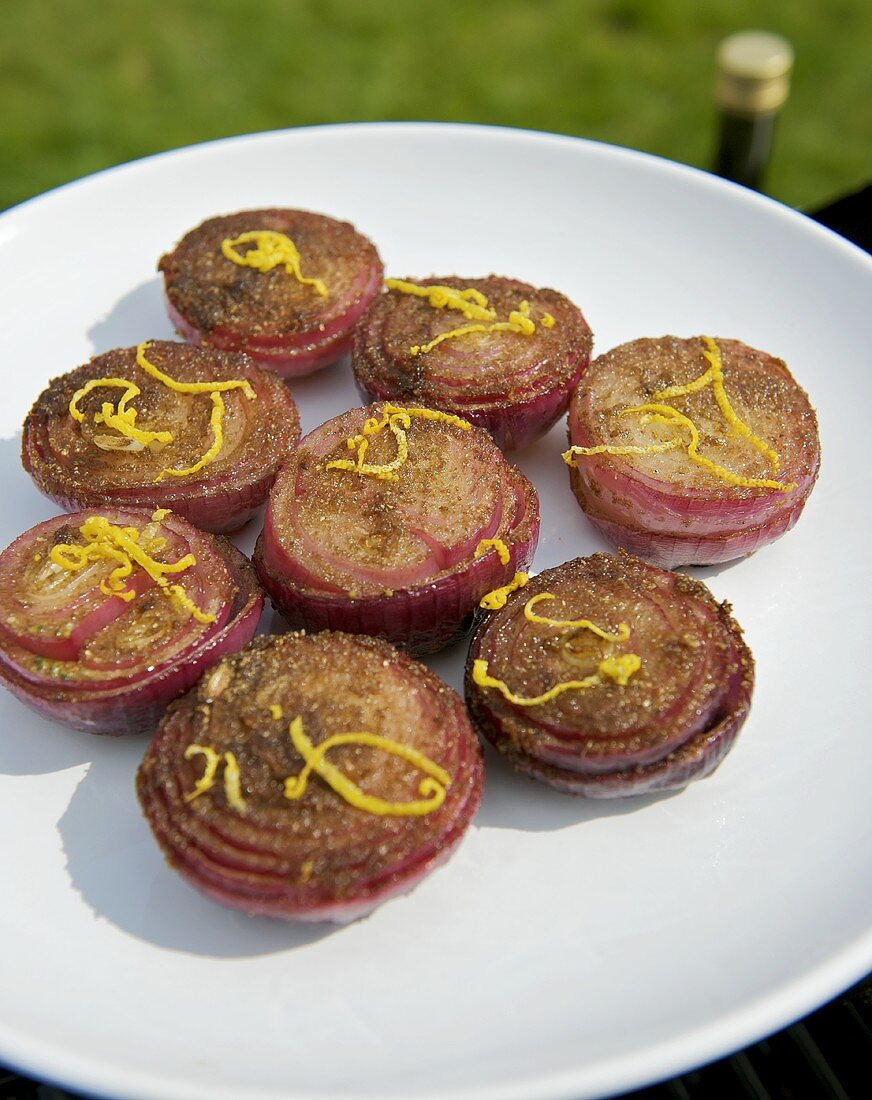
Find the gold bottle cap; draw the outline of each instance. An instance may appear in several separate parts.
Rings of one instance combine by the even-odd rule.
[[[794,59],[794,54],[791,44],[781,36],[764,31],[747,31],[732,35],[721,42],[717,54],[718,71],[716,89],[716,100],[719,107],[730,112],[742,114],[755,114],[777,111],[788,97],[790,75]]]

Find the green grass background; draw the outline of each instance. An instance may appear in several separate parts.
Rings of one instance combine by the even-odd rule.
[[[712,99],[715,46],[724,35],[751,26],[777,31],[792,40],[797,57],[791,98],[780,119],[767,191],[787,204],[811,208],[868,180],[872,173],[872,0],[486,0],[403,2],[396,0],[137,0],[0,0],[0,208],[91,171],[161,150],[237,133],[327,122],[392,119],[452,120],[551,130],[626,145],[705,168],[710,162],[716,127]]]

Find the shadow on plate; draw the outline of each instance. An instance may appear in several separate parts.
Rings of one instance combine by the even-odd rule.
[[[296,925],[264,917],[251,917],[216,903],[201,895],[166,865],[139,807],[134,788],[134,776],[146,743],[144,739],[133,738],[102,747],[73,794],[68,807],[58,823],[71,884],[95,915],[131,935],[159,947],[206,957],[244,958],[276,953],[304,946],[342,929],[331,924]]]
[[[474,821],[475,825],[486,828],[501,828],[533,832],[558,830],[572,827],[591,820],[642,811],[654,804],[682,792],[672,791],[626,798],[590,799],[562,792],[517,771],[490,745],[485,745],[486,770],[485,791],[482,806]]]
[[[114,348],[133,346],[143,340],[154,339],[175,339],[176,337],[164,308],[162,279],[155,277],[121,297],[108,314],[90,327],[87,333],[95,356]],[[70,364],[68,369],[72,369],[76,364]]]

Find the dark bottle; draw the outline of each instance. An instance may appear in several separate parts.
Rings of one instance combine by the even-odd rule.
[[[718,175],[757,190],[761,189],[771,154],[776,118],[788,95],[793,53],[790,43],[778,35],[760,31],[748,31],[735,34],[721,41],[717,55],[718,68],[716,94],[720,126],[718,143],[713,170]]]

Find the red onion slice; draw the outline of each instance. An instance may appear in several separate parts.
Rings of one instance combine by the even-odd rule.
[[[739,433],[730,431],[709,385],[698,392],[664,400],[695,421],[701,433],[700,453],[742,477],[773,480],[793,487],[788,490],[735,485],[693,462],[686,452],[687,432],[642,428],[639,417],[621,414],[623,409],[651,403],[655,394],[670,385],[685,385],[708,368],[703,341],[665,337],[658,340],[639,340],[612,350],[592,364],[570,405],[569,440],[572,447],[645,446],[679,432],[686,445],[661,455],[576,454],[569,474],[573,491],[592,523],[614,543],[665,568],[683,564],[715,564],[755,551],[790,529],[797,521],[818,475],[820,453],[815,413],[781,361],[732,340],[716,340],[723,359],[724,388],[740,419],[769,445],[781,459],[778,470]]]
[[[531,485],[518,470],[509,467],[485,432],[412,415],[407,433],[408,457],[394,482],[326,466],[356,453],[345,444],[361,430],[367,418],[380,419],[381,406],[353,410],[315,430],[303,440],[297,456],[284,469],[270,498],[264,529],[253,557],[262,585],[292,625],[379,635],[418,653],[440,648],[468,628],[475,607],[486,592],[509,583],[531,561],[538,534],[538,500]],[[366,462],[382,466],[397,457],[398,443],[385,428],[370,438]],[[501,539],[510,554],[505,564],[493,549],[477,559],[474,553],[483,539]]]
[[[264,602],[249,562],[231,545],[197,530],[172,513],[161,520],[156,532],[167,539],[167,548],[158,557],[173,563],[191,552],[197,561],[182,573],[168,575],[169,584],[180,583],[188,598],[213,621],[202,623],[155,587],[154,583],[137,565],[128,586],[136,595],[128,602],[102,592],[96,583],[78,604],[74,622],[63,625],[64,589],[58,588],[58,608],[49,608],[43,577],[32,564],[12,575],[4,567],[0,601],[0,677],[11,692],[37,712],[75,728],[97,733],[127,733],[152,729],[167,703],[193,684],[205,668],[247,642],[255,631]],[[0,558],[4,566],[13,563],[19,567],[38,554],[45,558],[55,541],[75,541],[78,528],[92,512],[49,520],[21,536]],[[18,610],[29,584],[46,610],[39,623],[46,627],[45,636],[65,639],[64,645],[47,654],[43,637],[21,628]],[[101,512],[113,525],[156,529],[150,513],[133,510]],[[104,573],[107,577],[114,563],[105,563]]]
[[[420,281],[418,285],[440,284],[459,289],[471,287],[483,293],[502,321],[525,300],[530,303],[530,315],[537,328],[531,336],[505,331],[477,332],[445,340],[428,351],[413,355],[409,350],[468,323],[460,312],[432,307],[425,299],[393,290],[378,297],[356,331],[352,363],[358,387],[367,400],[415,401],[458,414],[489,431],[499,446],[506,450],[525,446],[546,432],[566,409],[571,390],[576,386],[589,361],[592,339],[589,327],[577,307],[557,291],[536,288],[516,280],[490,276],[484,279],[432,278]],[[556,320],[551,328],[541,322],[548,313]]]
[[[753,683],[753,660],[727,604],[717,604],[703,584],[687,576],[665,572],[623,553],[618,559],[598,554],[541,573],[478,627],[470,649],[466,675],[466,698],[477,727],[517,768],[560,789],[593,797],[608,797],[679,788],[711,772],[729,748],[748,713]],[[547,593],[556,599],[535,603],[530,612],[559,621],[587,619],[614,636],[622,622],[630,629],[627,639],[605,639],[585,628],[530,622],[524,608],[533,597]],[[507,699],[499,688],[479,683],[474,673],[478,661],[486,661],[486,672],[521,699],[535,699],[560,683],[588,683],[586,687],[570,688],[541,703],[526,705]],[[616,682],[601,670],[601,662],[631,654],[639,658],[638,668],[624,683]]]
[[[266,209],[213,218],[187,233],[172,252],[162,257],[159,266],[164,275],[167,310],[175,329],[186,339],[198,345],[247,352],[260,366],[290,378],[307,374],[337,360],[350,349],[352,332],[381,286],[383,269],[375,247],[349,224],[325,216],[297,210]],[[258,229],[289,235],[300,252],[302,272],[314,272],[326,285],[328,293],[322,297],[312,286],[300,284],[282,265],[265,272],[236,264],[222,256],[221,242]]]
[[[206,530],[219,532],[237,529],[255,514],[265,499],[282,462],[293,449],[299,437],[299,417],[293,399],[279,379],[258,369],[246,356],[227,352],[199,350],[179,343],[152,341],[146,348],[146,358],[175,381],[188,382],[245,380],[256,395],[252,401],[238,388],[223,393],[222,448],[214,459],[193,473],[178,477],[167,475],[156,481],[165,468],[184,469],[194,467],[214,443],[210,394],[181,394],[147,375],[136,363],[136,348],[116,349],[53,381],[39,397],[24,422],[21,459],[40,491],[68,511],[101,506],[168,508]],[[104,401],[118,402],[122,389],[98,387],[78,402],[85,419],[80,425],[68,412],[74,394],[93,379],[120,377],[136,384],[143,393],[129,403],[139,411],[138,427],[170,431],[174,439],[161,450],[129,452],[103,449],[94,442],[102,430],[92,420]]]
[[[137,790],[144,813],[169,862],[194,887],[217,901],[249,912],[303,921],[356,919],[390,897],[406,891],[447,858],[459,842],[480,802],[483,776],[481,753],[461,700],[428,670],[379,640],[325,633],[314,637],[296,634],[258,638],[244,651],[219,663],[192,692],[172,706],[150,745],[137,776]],[[314,773],[299,801],[285,799],[283,777],[299,775],[304,763],[287,733],[290,720],[299,717],[315,745],[337,732],[367,731],[420,752],[449,776],[442,804],[419,816],[381,816],[350,804]],[[411,763],[379,748],[353,745],[332,750],[329,762],[358,787],[398,804],[415,800],[422,775]],[[220,763],[229,751],[239,768],[238,795],[231,801],[219,765],[212,787],[191,798],[204,773],[203,754],[185,752],[193,744],[215,752]]]

